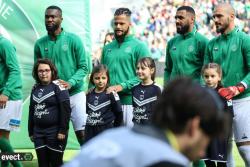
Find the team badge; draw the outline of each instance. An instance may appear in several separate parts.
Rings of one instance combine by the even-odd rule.
[[[98,102],[99,97],[97,96],[95,96],[94,104],[95,106],[98,105],[99,101]]]
[[[132,49],[131,48],[129,45],[125,50],[126,53],[130,53]]]
[[[68,49],[68,45],[66,44],[65,43],[62,47],[63,52],[64,51],[67,51]]]
[[[235,52],[237,49],[237,45],[233,44],[231,48],[231,51]]]
[[[218,51],[218,48],[216,47],[212,50],[217,51]]]
[[[39,89],[38,96],[40,99],[42,97],[43,93],[43,89]]]
[[[194,50],[194,48],[191,44],[188,49],[189,52],[193,52]]]
[[[139,98],[141,101],[144,100],[144,95],[145,91],[141,90],[141,94],[142,93]]]
[[[172,49],[172,50],[176,50],[176,49],[175,45]]]

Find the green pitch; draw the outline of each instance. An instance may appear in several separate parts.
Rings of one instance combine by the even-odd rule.
[[[37,162],[37,158],[35,152],[35,150],[33,149],[28,149],[30,150],[24,149],[26,150],[16,150],[16,152],[32,152],[32,153],[34,157],[33,161],[27,161],[23,162],[24,167],[36,167],[38,166]],[[233,152],[235,164],[236,167],[243,167],[244,165],[244,163],[239,154],[237,149],[235,145],[234,144]],[[79,151],[80,150],[66,150],[64,154],[64,162],[70,161]]]
[[[36,167],[38,166],[37,161],[37,159],[36,154],[34,149],[28,149],[30,150],[24,149],[26,150],[16,150],[16,152],[32,152],[32,153],[34,157],[33,161],[27,161],[23,162],[24,167]],[[244,163],[239,154],[236,146],[234,144],[233,151],[233,152],[235,164],[236,167],[243,167],[244,165]],[[66,150],[64,154],[64,162],[70,161],[79,151],[80,150]]]

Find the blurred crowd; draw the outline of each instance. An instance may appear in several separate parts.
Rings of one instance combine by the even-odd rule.
[[[133,26],[132,33],[138,38],[146,43],[149,47],[151,51],[152,56],[155,60],[164,61],[165,51],[167,43],[176,33],[175,22],[175,18],[174,18],[177,8],[182,5],[187,5],[191,6],[195,9],[196,13],[196,25],[200,33],[203,34],[210,39],[216,36],[215,26],[212,20],[212,12],[215,5],[223,1],[215,0],[188,0],[184,1],[178,0],[146,0],[140,8],[134,7],[132,10],[132,20]],[[236,25],[242,29],[246,33],[250,34],[250,0],[232,0],[230,1],[224,1],[231,3],[236,11]],[[104,42],[106,33],[111,32],[113,29],[103,30],[100,34],[100,48],[93,50],[93,59],[99,59],[101,53],[101,49]]]

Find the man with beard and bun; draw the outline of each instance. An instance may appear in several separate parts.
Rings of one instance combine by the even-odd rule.
[[[45,12],[45,23],[48,34],[41,38],[36,41],[34,49],[34,63],[40,58],[48,58],[54,63],[58,70],[58,75],[60,79],[60,84],[69,90],[70,96],[70,103],[72,111],[71,114],[71,118],[74,130],[78,140],[79,144],[82,145],[84,141],[84,132],[86,121],[87,114],[86,113],[86,97],[84,91],[83,92],[84,86],[83,78],[88,74],[87,57],[82,42],[80,38],[74,34],[67,32],[61,27],[62,17],[62,10],[57,6],[49,6]]]
[[[250,100],[250,89],[248,89],[250,82],[250,37],[236,27],[234,22],[235,16],[235,12],[233,8],[230,4],[224,3],[216,6],[213,13],[213,17],[216,27],[217,32],[221,34],[221,35],[211,40],[207,46],[204,62],[206,64],[211,62],[215,62],[221,66],[223,73],[223,78],[222,82],[225,88],[221,88],[219,91],[220,94],[227,99],[233,99],[233,108],[234,112],[233,123],[233,128],[235,141],[241,156],[245,162],[245,166],[250,167]]]
[[[191,77],[194,81],[200,82],[201,76],[201,70],[203,65],[205,48],[208,42],[208,39],[200,34],[197,30],[195,26],[195,12],[193,8],[189,6],[182,6],[177,9],[175,17],[176,21],[176,29],[178,34],[168,42],[166,52],[165,68],[164,77],[164,84],[167,84],[170,80],[175,78],[179,76],[187,76]],[[205,163],[202,161],[194,162],[194,166],[205,166]]]
[[[133,119],[133,114],[131,90],[132,87],[140,82],[136,75],[136,68],[137,62],[140,58],[145,57],[150,55],[149,51],[145,44],[137,39],[132,35],[130,34],[131,20],[131,11],[127,8],[120,8],[115,11],[114,16],[113,26],[114,30],[115,40],[110,43],[104,47],[102,54],[101,63],[107,65],[110,73],[110,82],[111,86],[107,88],[107,92],[109,93],[113,91],[118,92],[122,105],[124,120],[124,124],[128,126],[133,126],[132,117]]]
[[[188,76],[199,82],[201,78],[200,72],[201,74],[201,69],[203,65],[204,55],[205,49],[208,42],[208,39],[197,32],[195,25],[195,12],[193,8],[189,6],[182,6],[177,9],[175,18],[176,20],[176,27],[178,35],[177,35],[168,42],[166,52],[165,70],[164,75],[164,81],[165,85],[170,79],[173,79],[178,76],[184,76],[182,75]]]

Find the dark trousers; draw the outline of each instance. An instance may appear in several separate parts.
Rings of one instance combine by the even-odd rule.
[[[114,127],[113,124],[114,123],[108,123],[110,124],[100,125],[93,126],[89,125],[86,125],[85,130],[85,143],[89,140],[96,136],[102,132],[106,130]]]

